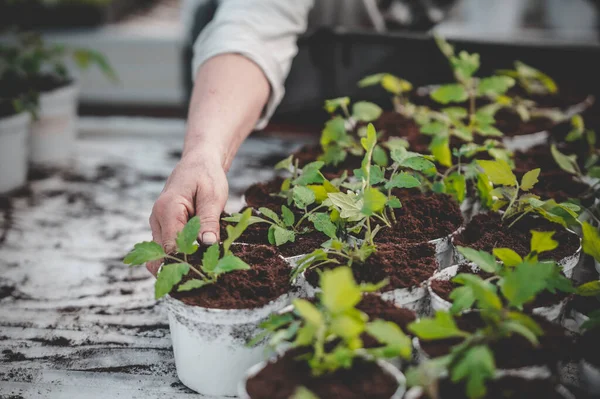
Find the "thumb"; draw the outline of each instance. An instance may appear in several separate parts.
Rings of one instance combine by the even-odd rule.
[[[201,228],[199,235],[199,239],[203,244],[210,245],[220,241],[220,222],[221,214],[226,204],[228,193],[227,185],[225,183],[224,187],[214,187],[208,192],[198,192],[196,198],[196,215],[200,218]]]

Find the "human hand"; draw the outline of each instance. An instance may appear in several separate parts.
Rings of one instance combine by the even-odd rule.
[[[155,203],[149,220],[152,231],[153,240],[161,245],[167,253],[173,252],[176,247],[175,240],[177,233],[181,231],[190,218],[196,215],[200,217],[201,227],[198,240],[205,244],[209,245],[219,241],[219,226],[220,216],[225,206],[228,196],[228,184],[225,171],[221,159],[213,153],[205,153],[184,155],[169,177],[161,194]],[[152,274],[156,275],[160,266],[161,261],[147,263],[147,268]]]

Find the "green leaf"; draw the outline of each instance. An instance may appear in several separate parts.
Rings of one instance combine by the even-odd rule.
[[[446,187],[447,193],[452,195],[456,199],[458,203],[462,203],[466,197],[467,191],[466,179],[464,175],[456,173],[451,173],[444,181]]]
[[[430,161],[426,159],[421,156],[410,156],[402,160],[403,161],[398,163],[402,167],[412,169],[418,171],[424,171],[429,170],[435,168],[435,165]]]
[[[513,78],[506,76],[492,76],[490,77],[484,78],[479,81],[479,84],[477,89],[480,96],[493,96],[493,97],[504,94],[515,84],[515,80]]]
[[[406,359],[410,358],[412,351],[412,346],[410,338],[405,335],[398,325],[388,321],[380,320],[375,320],[367,324],[366,329],[367,333],[376,339],[380,343],[385,345],[385,348],[377,348],[380,349],[376,352],[388,358],[400,356]]]
[[[511,271],[506,274],[500,283],[501,292],[508,301],[511,306],[519,308],[524,304],[534,299],[537,294],[547,288],[547,279],[552,275],[554,266],[553,264],[545,263],[530,263],[526,262],[520,264]]]
[[[453,314],[458,314],[466,310],[471,309],[475,302],[475,297],[473,291],[470,287],[466,286],[462,286],[454,289],[450,294],[449,299],[451,300],[452,304],[450,311]]]
[[[302,172],[299,177],[294,180],[295,185],[305,186],[309,184],[318,184],[323,183],[324,179],[320,171],[320,169],[324,166],[324,162],[320,161],[308,163],[302,170]]]
[[[375,120],[379,118],[383,110],[377,105],[373,103],[364,101],[360,101],[353,104],[352,111],[352,115],[355,120],[365,122],[370,122]]]
[[[320,277],[320,285],[322,290],[321,299],[322,304],[334,315],[344,312],[355,307],[361,300],[361,292],[353,277],[350,267],[339,267],[335,269],[325,270]]]
[[[365,87],[377,85],[381,84],[382,78],[387,74],[383,73],[378,73],[376,74],[366,76],[359,81],[357,85],[362,88]]]
[[[302,386],[298,386],[295,390],[290,399],[320,399],[316,395],[306,388]]]
[[[227,235],[227,239],[223,243],[224,254],[227,254],[232,243],[240,237],[248,226],[250,222],[251,214],[252,210],[249,208],[243,212],[239,221],[234,227],[230,225],[226,226]]]
[[[524,191],[528,191],[533,188],[538,181],[539,173],[540,175],[541,169],[537,168],[527,172],[522,178],[521,182],[520,189]]]
[[[142,242],[134,245],[134,249],[124,258],[123,262],[132,266],[141,265],[151,261],[158,260],[163,258],[167,255],[159,244],[155,242]]]
[[[411,188],[418,187],[421,185],[420,181],[413,176],[405,172],[401,172],[401,173],[394,175],[390,181],[386,182],[385,189],[398,188]]]
[[[495,273],[498,267],[496,260],[493,255],[486,252],[477,250],[470,248],[459,246],[457,246],[457,251],[465,257],[465,258],[474,263],[478,266],[484,271],[490,273]]]
[[[340,192],[338,193],[329,193],[328,198],[332,201],[333,205],[339,209],[341,218],[353,222],[358,221],[363,219],[363,215],[361,211],[362,210],[363,202],[357,195],[351,192],[345,193]]]
[[[274,245],[279,246],[283,245],[289,242],[295,242],[296,237],[294,232],[286,229],[282,227],[276,225],[272,225],[269,229],[269,233],[272,237],[273,242],[269,241]]]
[[[386,167],[388,165],[389,161],[387,154],[383,148],[379,145],[376,145],[373,150],[372,158],[374,163],[382,167]]]
[[[320,311],[310,302],[306,300],[302,299],[297,299],[293,301],[294,310],[308,323],[316,327],[322,326],[324,322],[324,318]]]
[[[261,207],[257,210],[264,216],[279,225],[283,224],[283,223],[277,214],[272,210],[268,208],[264,207]]]
[[[338,98],[325,100],[325,107],[324,105],[325,110],[329,113],[331,113],[335,112],[338,108],[343,107],[341,108],[347,107],[350,103],[350,98],[348,97],[340,97]]]
[[[308,218],[313,224],[316,230],[321,232],[333,239],[337,239],[337,229],[331,220],[329,214],[325,213],[312,213]]]
[[[341,117],[337,116],[327,121],[321,135],[320,142],[322,147],[325,148],[330,144],[339,142],[347,138],[347,135],[345,127],[345,120]]]
[[[278,162],[274,167],[275,170],[290,170],[293,165],[293,159],[294,155],[293,154],[288,157]]]
[[[195,289],[201,288],[212,283],[213,282],[196,279],[191,279],[180,285],[177,290],[179,292],[189,291]]]
[[[421,133],[429,135],[438,135],[442,133],[446,133],[448,131],[448,127],[444,123],[437,121],[433,121],[421,126],[420,129]]]
[[[362,138],[361,139],[361,144],[363,148],[367,151],[372,151],[374,148],[377,142],[377,138],[376,131],[372,123],[369,123],[367,127],[367,136]]]
[[[486,390],[485,382],[493,377],[495,373],[495,365],[493,353],[486,345],[479,345],[468,349],[451,370],[451,378],[452,382],[456,383],[460,381],[466,381],[466,393],[469,398],[481,398],[485,396]]]
[[[502,309],[502,303],[496,292],[496,287],[491,283],[482,279],[480,276],[473,274],[469,274],[461,273],[452,279],[452,281],[470,287],[477,303],[478,307],[484,310],[498,310]]]
[[[480,135],[488,137],[502,137],[503,133],[492,125],[481,125],[477,126],[477,131]]]
[[[435,136],[430,144],[429,149],[435,158],[442,166],[451,167],[452,165],[452,160],[451,153],[449,145],[449,138],[446,136]]]
[[[332,318],[330,327],[331,331],[334,335],[346,340],[357,339],[365,330],[367,317],[362,312],[356,311],[349,311]]]
[[[373,215],[375,213],[381,212],[384,208],[387,201],[387,197],[377,189],[371,187],[366,189],[364,194],[363,201],[363,205],[361,211],[364,215],[369,216]]]
[[[184,275],[188,274],[190,267],[190,265],[186,263],[175,263],[173,264],[167,264],[162,266],[157,276],[155,284],[155,298],[158,299],[170,293],[174,286],[180,282]]]
[[[505,161],[501,160],[494,161],[484,160],[477,160],[477,164],[483,169],[485,173],[489,178],[491,182],[496,185],[515,186],[517,185],[517,180],[510,167]]]
[[[437,340],[449,338],[456,338],[467,337],[469,334],[460,330],[456,324],[452,316],[447,312],[437,311],[434,316],[434,318],[422,318],[408,325],[408,329],[420,338],[424,340]]]
[[[539,342],[535,333],[529,329],[526,326],[515,321],[505,321],[502,325],[503,328],[509,331],[520,335],[527,339],[532,345],[537,346]]]
[[[398,78],[390,74],[385,74],[382,78],[381,83],[382,87],[387,91],[393,94],[398,95],[402,94],[402,93],[411,91],[413,87],[411,83],[403,79]]]
[[[600,235],[597,228],[596,228],[587,222],[582,223],[582,234],[583,232],[582,245],[583,251],[587,254],[593,257],[596,261],[600,262]]]
[[[555,161],[561,169],[571,174],[576,175],[580,174],[578,165],[577,164],[575,155],[568,156],[560,152],[557,148],[555,144],[551,144],[551,153]]]
[[[467,117],[468,117],[468,112],[465,108],[459,107],[447,107],[442,109],[442,112],[446,115],[451,119],[456,121],[460,121]]]
[[[227,255],[220,259],[213,271],[214,275],[219,275],[233,271],[238,270],[249,270],[250,266],[245,262],[241,259],[234,255]]]
[[[465,51],[461,51],[457,57],[451,57],[450,62],[453,69],[456,77],[458,81],[464,82],[468,82],[479,68],[480,62],[479,54],[470,54]]]
[[[394,209],[398,209],[402,207],[402,204],[400,200],[396,197],[395,196],[391,196],[388,200],[386,204],[386,206],[387,206]]]
[[[297,186],[292,189],[292,197],[295,204],[299,209],[303,209],[310,205],[314,203],[316,199],[315,195],[313,191],[306,187],[301,186]]]
[[[208,272],[212,272],[216,266],[218,262],[220,254],[220,248],[218,243],[215,243],[208,248],[203,255],[202,269]]]
[[[543,253],[541,252],[551,251],[557,248],[559,244],[557,241],[552,238],[555,233],[554,231],[548,232],[542,232],[531,230],[532,236],[530,246],[531,252],[535,252],[538,254]]]
[[[494,248],[493,253],[499,260],[503,262],[505,266],[513,267],[523,262],[523,260],[521,256],[513,250],[509,248]]]
[[[446,104],[454,102],[462,102],[466,101],[469,97],[467,91],[462,85],[458,84],[446,84],[448,85],[443,85],[438,88],[431,93],[431,98],[437,102],[442,104]]]
[[[283,221],[285,226],[289,227],[293,225],[295,221],[295,217],[293,213],[287,206],[283,205],[282,206],[282,215]]]

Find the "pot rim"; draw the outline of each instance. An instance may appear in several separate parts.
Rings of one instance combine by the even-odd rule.
[[[379,359],[375,360],[375,362],[383,371],[392,376],[398,384],[398,386],[395,392],[390,399],[401,399],[406,391],[406,378],[400,370],[387,361]],[[264,368],[267,364],[276,362],[277,358],[273,358],[256,364],[247,370],[243,379],[238,384],[238,397],[241,399],[251,399],[246,389],[246,384],[247,380],[254,376]]]
[[[29,124],[31,120],[31,115],[25,111],[20,112],[3,117],[0,117],[0,132],[7,131],[11,131],[16,128],[20,126],[24,126]]]

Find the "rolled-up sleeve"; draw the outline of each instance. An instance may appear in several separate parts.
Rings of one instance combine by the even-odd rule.
[[[256,63],[262,70],[271,86],[270,97],[255,128],[263,129],[284,96],[284,82],[289,72],[292,60],[297,53],[297,37],[306,30],[308,14],[313,5],[314,0],[221,0],[215,17],[200,34],[195,43],[192,70],[194,79],[200,66],[209,59],[220,54],[231,53],[241,54]]]

